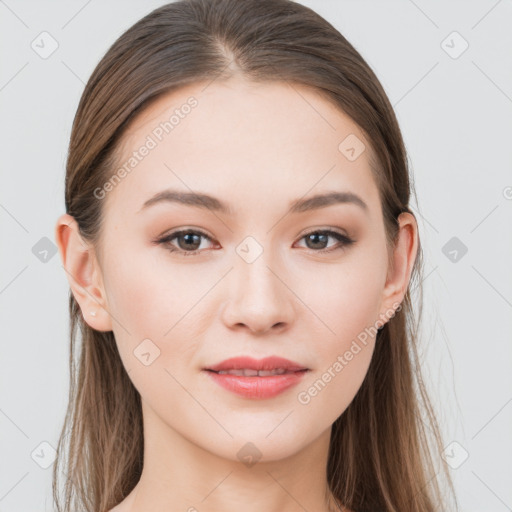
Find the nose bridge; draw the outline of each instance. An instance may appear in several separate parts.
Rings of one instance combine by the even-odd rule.
[[[257,331],[265,330],[277,324],[287,324],[291,321],[293,310],[292,295],[282,281],[286,281],[285,276],[280,275],[284,267],[277,256],[277,252],[266,247],[252,236],[247,236],[236,248],[236,253],[234,257],[233,270],[230,274],[230,290],[227,306],[225,310],[225,321],[232,325],[243,323],[252,330]]]
[[[249,262],[239,257],[235,265],[235,274],[237,281],[237,286],[242,293],[242,297],[249,298],[252,296],[253,300],[260,298],[267,301],[272,298],[277,296],[280,292],[277,285],[278,280],[275,275],[271,270],[275,265],[275,258],[271,259],[270,251],[265,251],[253,261]]]

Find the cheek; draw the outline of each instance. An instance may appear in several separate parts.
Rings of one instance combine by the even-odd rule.
[[[315,350],[317,363],[315,370],[299,391],[297,398],[302,407],[310,414],[332,422],[348,407],[359,389],[367,373],[375,345],[376,325],[385,277],[385,258],[377,262],[375,257],[367,258],[364,254],[360,253],[352,258],[346,258],[342,264],[327,266],[314,273],[314,285],[307,290],[307,304],[321,321],[315,345]]]
[[[326,338],[329,342],[326,346],[329,350],[343,348],[344,344],[357,337],[361,332],[374,326],[376,321],[379,317],[379,310],[382,297],[385,279],[385,267],[383,262],[376,261],[375,257],[368,258],[363,254],[355,254],[339,264],[327,265],[314,273],[309,281],[315,283],[306,290],[304,284],[300,284],[308,298],[306,302],[311,309],[323,322],[327,326],[324,330]]]
[[[369,274],[353,274],[349,277],[338,281],[335,286],[336,289],[323,294],[322,302],[323,306],[320,310],[324,312],[327,324],[335,334],[330,333],[334,339],[344,341],[357,337],[360,332],[374,325],[378,315],[378,308],[382,291],[377,285],[375,280],[370,279]],[[336,281],[330,280],[333,286]]]
[[[121,359],[134,384],[143,396],[153,396],[156,388],[161,388],[165,394],[179,390],[179,385],[170,377],[169,372],[181,382],[190,376],[186,373],[198,366],[196,358],[206,332],[215,320],[217,309],[211,306],[211,292],[226,270],[222,265],[217,267],[189,264],[179,265],[172,261],[167,252],[160,248],[146,248],[136,249],[132,247],[116,253],[110,250],[105,266],[105,286],[108,298],[109,309],[113,317],[113,329]],[[154,360],[147,367],[143,363],[144,357]],[[121,256],[130,253],[130,258]]]
[[[215,276],[202,271],[199,267],[191,265],[185,269],[171,263],[165,251],[159,248],[143,249],[126,252],[131,255],[124,258],[122,250],[116,255],[113,251],[105,266],[105,285],[110,311],[122,326],[131,333],[132,337],[154,337],[159,340],[167,339],[172,336],[172,331],[180,327],[181,320],[189,313],[200,298],[205,294],[215,281]],[[118,324],[117,330],[124,330]]]

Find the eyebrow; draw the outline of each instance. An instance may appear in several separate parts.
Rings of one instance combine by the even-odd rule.
[[[232,211],[228,205],[215,197],[202,193],[181,191],[168,189],[160,192],[156,194],[144,203],[139,212],[149,207],[158,203],[165,202],[177,203],[189,206],[211,210],[230,215]],[[337,192],[334,191],[315,195],[305,199],[301,198],[291,202],[289,208],[291,213],[300,213],[330,206],[336,204],[353,204],[360,207],[368,214],[368,206],[359,196],[351,192]]]

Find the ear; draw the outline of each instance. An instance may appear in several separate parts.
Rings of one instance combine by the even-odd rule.
[[[108,311],[106,297],[99,264],[93,247],[86,243],[81,236],[76,220],[68,214],[63,214],[58,218],[55,229],[55,237],[64,269],[67,275],[71,290],[82,311],[83,318],[91,328],[100,331],[112,331],[111,317]]]
[[[412,272],[413,266],[417,256],[418,246],[418,229],[416,219],[411,213],[403,212],[398,216],[399,227],[398,238],[392,256],[393,268],[389,267],[383,292],[381,307],[381,323],[386,322],[393,316],[393,312],[398,308],[404,297],[407,290]]]

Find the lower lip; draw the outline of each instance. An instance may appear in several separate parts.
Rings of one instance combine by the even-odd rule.
[[[274,397],[300,382],[307,371],[302,371],[273,376],[259,377],[249,377],[224,374],[219,374],[212,371],[206,371],[215,382],[225,389],[241,396],[253,399],[265,399]]]

